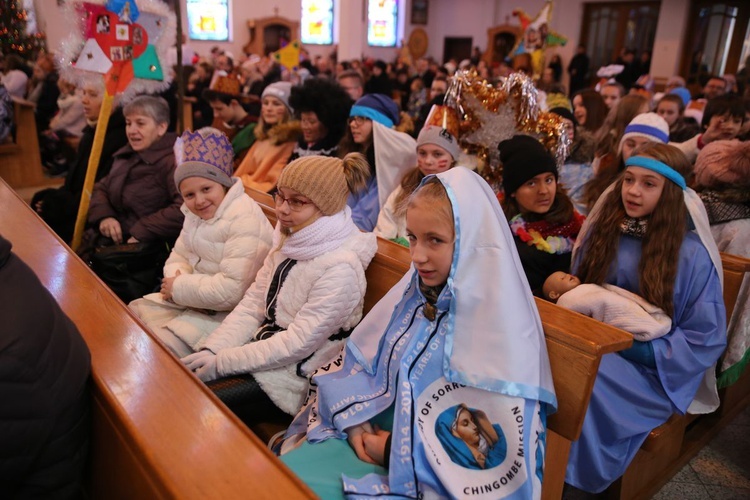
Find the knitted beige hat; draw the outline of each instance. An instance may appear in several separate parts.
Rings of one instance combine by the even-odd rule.
[[[299,158],[288,164],[283,170],[276,187],[293,189],[311,200],[321,211],[324,215],[329,216],[337,213],[345,208],[349,190],[344,170],[344,165],[342,159],[320,156],[309,156]]]

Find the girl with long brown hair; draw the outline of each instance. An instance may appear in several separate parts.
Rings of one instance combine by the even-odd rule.
[[[574,256],[575,271],[582,283],[609,284],[621,287],[662,308],[672,319],[672,328],[665,336],[645,342],[634,341],[633,347],[603,357],[580,439],[571,448],[566,481],[573,486],[592,493],[601,492],[622,474],[651,430],[664,422],[674,413],[706,413],[716,408],[715,363],[726,345],[725,312],[722,296],[721,265],[702,205],[693,191],[685,186],[692,166],[678,149],[668,145],[651,142],[638,148],[625,163],[625,170],[612,187],[603,194],[580,233]]]

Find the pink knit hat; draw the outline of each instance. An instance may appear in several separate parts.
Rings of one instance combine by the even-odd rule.
[[[710,188],[725,185],[746,186],[750,187],[750,142],[743,142],[735,140],[721,140],[707,144],[701,151],[696,160],[694,171],[697,184],[704,187]]]

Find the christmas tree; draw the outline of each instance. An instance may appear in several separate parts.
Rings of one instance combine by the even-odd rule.
[[[27,13],[25,9],[19,7],[18,0],[0,0],[0,53],[5,55],[15,53],[28,60],[35,58],[38,52],[46,50],[46,40],[44,34],[38,32],[31,34],[27,33]]]

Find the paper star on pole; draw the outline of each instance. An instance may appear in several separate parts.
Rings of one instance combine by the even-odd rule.
[[[521,9],[515,9],[512,14],[519,18],[523,34],[512,51],[513,54],[527,53],[531,53],[537,50],[555,46],[564,46],[567,42],[567,38],[559,33],[548,28],[552,17],[552,1],[548,0],[533,19],[526,12]]]
[[[300,49],[300,43],[297,41],[293,41],[286,46],[272,54],[272,58],[280,64],[288,69],[293,71],[297,69],[299,65]]]

